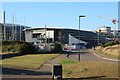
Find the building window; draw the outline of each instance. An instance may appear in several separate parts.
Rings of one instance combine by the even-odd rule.
[[[37,38],[37,36],[38,35],[34,34],[33,33],[32,38]]]

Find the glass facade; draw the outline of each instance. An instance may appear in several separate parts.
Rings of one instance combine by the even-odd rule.
[[[25,41],[25,32],[22,30],[26,28],[31,28],[26,26],[15,24],[10,24],[6,23],[5,26],[5,33],[4,31],[4,26],[1,22],[0,26],[2,31],[1,32],[1,39],[4,40],[14,40],[21,41]],[[5,37],[4,35],[5,34]]]

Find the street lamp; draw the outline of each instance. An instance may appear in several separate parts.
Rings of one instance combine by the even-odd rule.
[[[81,17],[85,17],[85,15],[80,15],[79,18],[79,38],[78,36],[79,40],[79,50],[80,48],[80,19]],[[79,51],[79,55],[78,58],[80,62],[80,49]]]

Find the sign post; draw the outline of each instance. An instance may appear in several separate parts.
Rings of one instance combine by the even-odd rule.
[[[54,64],[52,68],[52,72],[53,70],[52,74],[53,80],[62,80],[62,65],[60,64]]]

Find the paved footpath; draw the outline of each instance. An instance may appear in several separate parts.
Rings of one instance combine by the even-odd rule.
[[[52,66],[55,64],[59,64],[61,60],[73,60],[78,61],[78,56],[79,52],[73,52],[72,54],[72,51],[68,59],[67,54],[61,54],[61,55],[57,57],[52,60],[47,61],[40,69],[39,71],[51,72],[52,74]],[[103,61],[112,62],[110,61],[115,62],[117,61],[107,60],[108,59],[103,59],[105,56],[102,55],[102,58],[95,55],[95,52],[93,51],[90,52],[89,50],[83,50],[85,51],[81,51],[80,60],[80,62],[93,61]]]
[[[32,75],[34,74],[27,75],[24,73],[23,73],[20,75],[3,75],[3,78],[15,78],[13,77],[18,78],[47,78],[51,79],[52,77],[52,67],[54,64],[58,64],[60,60],[73,60],[78,61],[78,57],[79,51],[77,52],[71,52],[70,56],[69,57],[68,59],[67,54],[62,54],[59,56],[58,56],[55,58],[46,62],[39,70],[35,70],[35,71],[40,72],[46,72],[46,74],[39,73],[41,74],[38,73],[37,75]],[[91,52],[88,50],[83,50],[82,52],[81,50],[80,57],[80,62],[93,61],[106,61],[110,62],[108,61],[117,62],[115,61],[104,59],[102,58],[104,57],[103,55],[101,59],[101,57],[97,57],[100,55],[96,56],[94,52],[95,51],[91,51]]]
[[[47,71],[51,72],[52,70],[52,66],[55,64],[59,63],[61,59],[62,60],[73,60],[78,61],[78,56],[79,52],[75,52],[77,53],[71,53],[68,59],[67,54],[63,54],[59,56],[54,59],[47,62],[40,68],[40,71]],[[93,61],[102,61],[113,62],[117,62],[117,59],[110,59],[105,57],[107,56],[101,55],[103,56],[99,55],[96,55],[94,51],[86,50],[84,50],[82,54],[81,52],[80,58],[80,62]]]

